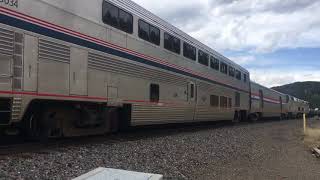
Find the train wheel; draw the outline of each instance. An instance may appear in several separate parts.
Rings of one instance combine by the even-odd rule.
[[[256,113],[252,113],[254,114],[250,114],[249,117],[249,121],[254,123],[258,121],[259,119],[259,115]]]
[[[240,117],[241,119],[240,114],[237,110],[234,115],[234,118],[232,122],[235,123],[239,123],[240,121]]]

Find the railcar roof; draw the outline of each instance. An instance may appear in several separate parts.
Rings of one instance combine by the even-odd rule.
[[[139,17],[140,17],[158,27],[178,37],[182,40],[191,44],[210,53],[218,58],[222,59],[231,65],[232,65],[245,72],[249,73],[250,72],[238,64],[227,58],[221,54],[194,38],[189,35],[161,18],[142,7],[134,2],[130,0],[106,0],[113,3],[116,5],[121,7]]]

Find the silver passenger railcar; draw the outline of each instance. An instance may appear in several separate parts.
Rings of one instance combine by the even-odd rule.
[[[153,124],[224,120],[237,121],[246,117],[250,107],[250,76],[248,71],[240,66],[129,0],[14,0],[0,2],[0,127],[11,128],[21,127],[29,136],[69,136],[95,134],[113,131],[130,126]]]
[[[286,95],[269,88],[263,86],[254,82],[251,82],[251,107],[250,114],[249,118],[254,121],[264,118],[272,118],[279,117],[282,119],[286,118],[288,113],[288,100],[286,99]]]

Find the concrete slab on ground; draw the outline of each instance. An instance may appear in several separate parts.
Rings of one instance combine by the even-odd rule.
[[[100,167],[81,176],[74,179],[75,180],[129,180],[127,179],[134,180],[162,180],[164,176],[157,174],[143,173],[130,171],[122,170],[119,169],[105,168]]]

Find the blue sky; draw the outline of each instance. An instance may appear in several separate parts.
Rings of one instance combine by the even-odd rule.
[[[269,87],[300,81],[320,81],[320,1],[314,0],[266,0],[262,1],[250,0],[184,0],[182,4],[181,1],[163,0],[134,0],[135,2],[162,18],[229,58],[242,65],[250,71],[252,80]]]

